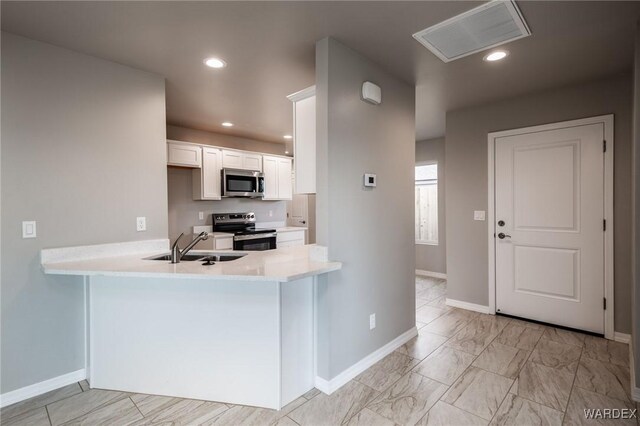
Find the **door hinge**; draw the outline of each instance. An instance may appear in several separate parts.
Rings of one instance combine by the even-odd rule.
[[[603,219],[603,231],[606,231],[606,219]]]
[[[603,140],[603,152],[606,152],[607,148],[607,144],[606,140]]]
[[[603,309],[606,310],[607,306],[607,299],[605,298],[603,298]]]

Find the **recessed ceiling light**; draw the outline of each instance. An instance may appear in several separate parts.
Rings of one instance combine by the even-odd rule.
[[[292,136],[290,135],[284,135],[283,138],[286,139],[292,139]]]
[[[212,68],[223,68],[227,66],[226,62],[221,59],[213,57],[205,60],[204,63],[208,66]]]
[[[222,125],[222,126],[226,127],[230,127],[234,126],[234,124],[230,122],[225,122],[221,123]]]
[[[286,152],[285,150],[285,154],[289,154],[289,153],[288,149]]]
[[[490,53],[484,56],[482,60],[490,62],[497,61],[503,59],[508,56],[509,52],[504,50],[498,50]]]

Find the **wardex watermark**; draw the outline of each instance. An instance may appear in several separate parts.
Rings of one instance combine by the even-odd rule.
[[[633,419],[637,418],[638,414],[636,409],[630,409],[604,408],[602,409],[584,409],[584,415],[586,419]]]

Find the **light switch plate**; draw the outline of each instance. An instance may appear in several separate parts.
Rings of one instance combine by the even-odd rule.
[[[376,174],[371,174],[368,173],[364,174],[364,182],[363,182],[365,187],[376,187],[377,183],[377,178]]]
[[[370,318],[370,330],[373,330],[376,326],[376,316],[374,312],[372,315],[371,313],[369,320]]]
[[[485,211],[474,211],[474,220],[479,221],[484,221],[485,219]]]
[[[36,232],[36,221],[23,221],[22,224],[22,237],[23,239],[30,238],[36,238],[37,233]]]
[[[146,231],[146,217],[137,217],[136,220],[136,228],[138,232],[145,231]]]
[[[204,212],[199,212],[199,220],[204,220]]]

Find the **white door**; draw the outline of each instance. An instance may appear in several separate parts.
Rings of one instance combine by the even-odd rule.
[[[545,131],[495,138],[495,150],[496,310],[502,313],[599,333],[604,332],[604,188],[604,156],[603,152],[604,124],[598,123]]]

